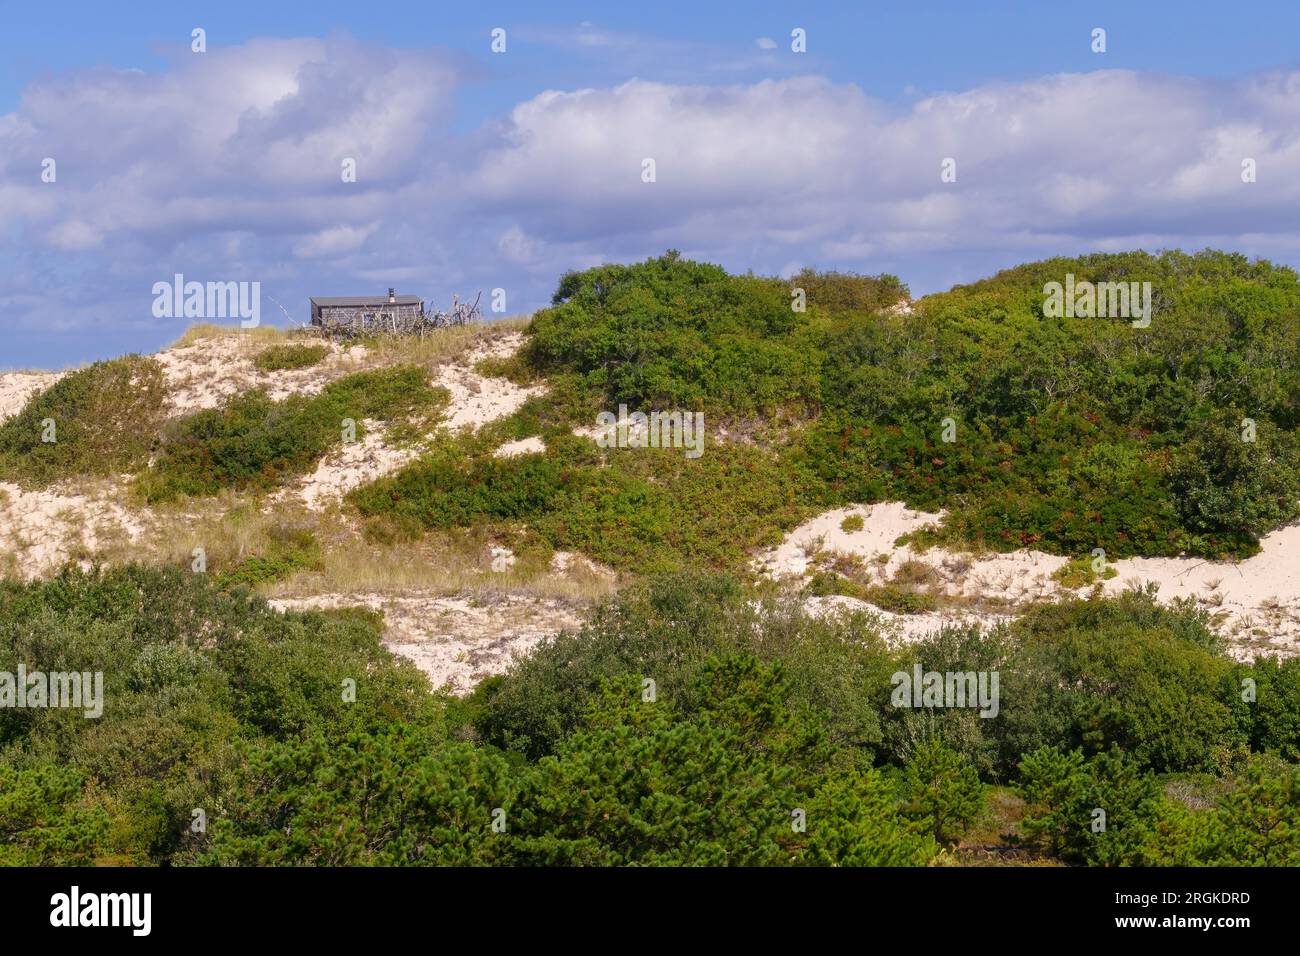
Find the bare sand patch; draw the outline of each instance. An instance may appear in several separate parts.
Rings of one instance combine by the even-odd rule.
[[[547,449],[543,440],[539,435],[505,443],[493,451],[494,457],[503,458],[517,457],[528,454],[542,453]]]
[[[1245,651],[1300,653],[1300,522],[1275,530],[1260,540],[1261,552],[1240,562],[1221,562],[1184,558],[1131,558],[1113,562],[1118,576],[1103,583],[1110,594],[1132,585],[1154,582],[1162,599],[1191,598],[1208,609],[1224,615],[1223,627],[1246,657]]]
[[[944,514],[916,511],[897,501],[832,510],[798,526],[777,546],[756,557],[755,568],[770,578],[798,583],[817,570],[847,558],[868,584],[887,585],[903,574],[924,578],[927,592],[952,601],[934,613],[899,615],[881,611],[889,619],[897,619],[906,634],[921,635],[944,624],[975,620],[993,624],[1036,603],[1074,596],[1088,589],[1068,589],[1053,577],[1069,559],[1028,548],[1008,553],[975,554],[934,547],[921,551],[895,543],[899,537],[940,521]],[[1300,527],[1300,522],[1274,531],[1262,539],[1260,554],[1236,563],[1183,558],[1130,558],[1109,563],[1117,575],[1101,582],[1106,593],[1115,594],[1131,586],[1153,583],[1160,599],[1191,598],[1208,611],[1221,616],[1220,631],[1229,639],[1233,655],[1244,658],[1263,653],[1300,653]],[[855,597],[809,598],[818,607],[875,606]],[[846,518],[862,518],[861,530],[844,530]]]
[[[0,422],[19,413],[33,397],[48,388],[64,376],[67,372],[16,372],[0,374]]]
[[[334,447],[318,464],[313,472],[277,494],[273,500],[296,496],[311,511],[323,511],[329,504],[357,487],[399,470],[419,456],[420,448],[407,446],[395,447],[388,444],[385,429],[375,420],[363,420],[365,435],[360,441],[343,443]]]
[[[86,562],[116,548],[140,540],[146,531],[148,519],[129,510],[121,504],[112,483],[99,483],[72,490],[65,488],[26,491],[16,484],[0,481],[0,574],[30,580],[51,573],[71,560]]]
[[[324,594],[301,598],[276,599],[270,602],[277,610],[361,606],[382,612],[385,620],[385,646],[393,653],[413,661],[430,679],[434,686],[462,696],[487,676],[503,673],[517,656],[527,653],[545,637],[580,625],[581,609],[560,600],[517,595],[469,596],[392,595],[375,592],[344,594]]]
[[[235,395],[257,388],[264,389],[272,400],[279,401],[293,395],[315,395],[332,381],[361,370],[366,365],[367,353],[363,347],[344,348],[324,340],[312,340],[312,344],[323,344],[331,351],[318,364],[304,368],[265,372],[257,368],[252,359],[268,345],[261,339],[233,333],[207,336],[155,353],[154,358],[162,365],[167,389],[167,403],[170,415],[178,415],[218,406]]]
[[[447,389],[451,397],[444,425],[453,430],[468,428],[475,430],[487,423],[513,414],[530,398],[545,393],[545,386],[519,386],[504,378],[483,376],[473,369],[477,363],[488,358],[502,359],[514,355],[523,344],[523,333],[511,332],[478,344],[460,360],[441,367],[434,383]]]

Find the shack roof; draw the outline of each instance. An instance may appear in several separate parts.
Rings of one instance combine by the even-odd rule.
[[[394,305],[419,305],[423,302],[418,296],[410,295],[397,295],[391,303],[387,294],[378,296],[326,297],[313,297],[309,300],[314,307],[338,307],[347,308]]]

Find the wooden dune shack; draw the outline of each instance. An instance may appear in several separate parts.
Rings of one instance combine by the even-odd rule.
[[[451,312],[427,311],[423,300],[413,295],[399,295],[390,287],[387,296],[332,297],[314,297],[310,299],[311,313],[310,325],[330,339],[347,339],[378,334],[395,336],[422,335],[427,331],[454,325],[463,325],[481,318],[477,297],[473,304],[459,302],[458,297],[454,297]]]

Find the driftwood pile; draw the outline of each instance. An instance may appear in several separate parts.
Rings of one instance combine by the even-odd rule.
[[[375,335],[398,336],[422,336],[427,332],[448,327],[466,325],[483,319],[479,306],[481,291],[473,303],[459,301],[459,296],[454,296],[450,311],[417,309],[409,307],[379,306],[344,320],[325,319],[321,324],[306,327],[317,334],[335,341],[354,339]]]

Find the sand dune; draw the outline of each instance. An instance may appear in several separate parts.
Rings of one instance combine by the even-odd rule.
[[[756,567],[769,577],[799,582],[840,555],[862,560],[861,569],[876,584],[889,583],[909,561],[928,566],[932,573],[925,588],[951,600],[948,610],[916,615],[882,614],[909,635],[920,635],[944,623],[976,619],[988,623],[1005,619],[1009,610],[1022,610],[1036,601],[1053,600],[1087,591],[1066,588],[1052,577],[1069,559],[1030,549],[977,555],[935,547],[922,552],[895,543],[899,537],[941,520],[944,514],[914,511],[898,501],[831,510],[797,527],[777,546],[757,556]],[[1117,575],[1102,582],[1106,593],[1117,593],[1131,586],[1154,583],[1161,601],[1188,597],[1213,614],[1221,615],[1221,630],[1231,639],[1233,654],[1245,658],[1260,653],[1300,653],[1300,523],[1276,530],[1261,540],[1261,553],[1236,563],[1184,558],[1129,558],[1110,563]],[[871,607],[867,601],[846,597],[812,599],[814,608]],[[862,516],[862,530],[846,532],[840,524],[850,516]]]

